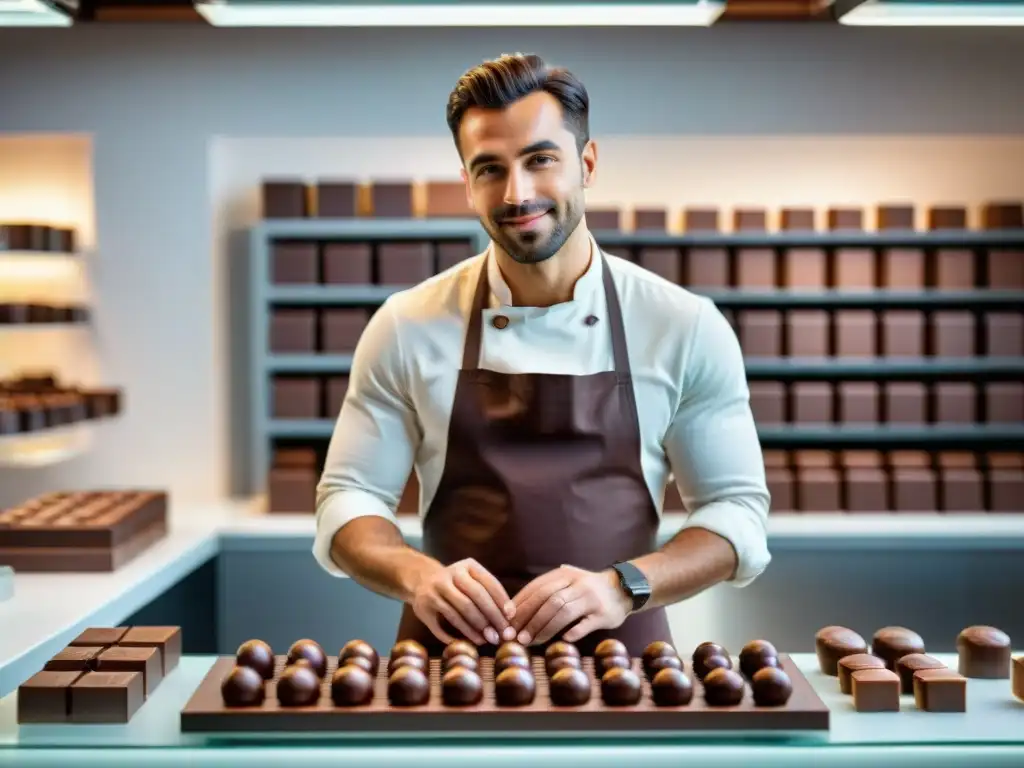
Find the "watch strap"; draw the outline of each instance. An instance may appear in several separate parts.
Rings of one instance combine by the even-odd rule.
[[[638,611],[647,603],[651,594],[651,587],[646,577],[641,570],[631,563],[626,561],[613,563],[612,568],[618,573],[621,586],[630,596],[633,602],[632,611]]]

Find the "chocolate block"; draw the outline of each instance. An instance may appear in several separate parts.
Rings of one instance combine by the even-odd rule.
[[[940,473],[940,487],[942,502],[942,510],[950,512],[974,512],[983,511],[985,507],[984,494],[984,480],[981,472],[977,469],[974,455],[967,453],[943,453],[939,455]]]
[[[987,259],[988,286],[994,289],[1005,290],[1019,290],[1024,288],[1024,249],[1012,250],[997,249],[989,251]]]
[[[781,511],[790,512],[796,510],[795,495],[795,485],[792,471],[789,466],[789,457],[784,451],[764,451],[764,460],[767,485],[771,498],[771,507],[773,511]]]
[[[994,512],[1002,512],[1019,513],[1024,512],[1024,463],[1019,462],[1019,457],[1012,454],[1004,457],[997,455],[989,457],[990,468],[988,472],[988,478],[990,498],[990,510]]]
[[[962,207],[944,206],[929,208],[927,219],[927,226],[929,230],[962,230],[966,228],[967,224],[967,214],[966,209]]]
[[[138,672],[143,675],[144,695],[147,699],[154,691],[162,679],[162,665],[160,649],[156,647],[137,647],[115,646],[102,651],[96,661],[96,672]]]
[[[935,385],[936,423],[969,424],[977,422],[975,385],[965,382],[945,382]]]
[[[348,387],[350,377],[346,376],[334,376],[327,379],[326,386],[326,391],[325,406],[326,412],[324,416],[331,419],[336,419],[340,413]]]
[[[351,353],[355,350],[362,333],[365,329],[369,318],[367,311],[362,309],[342,308],[333,308],[321,310],[321,351],[328,353]]]
[[[587,209],[586,214],[586,221],[587,225],[590,230],[605,230],[616,231],[621,229],[621,212],[617,209]]]
[[[881,454],[873,451],[847,451],[841,455],[841,464],[844,469],[845,509],[852,512],[880,512],[890,509],[887,474],[883,468]]]
[[[1024,355],[1024,314],[1018,313],[987,313],[985,317],[986,327],[986,347],[988,356],[1006,356],[1010,357]]]
[[[827,382],[798,382],[791,385],[791,392],[793,420],[799,423],[832,423],[834,414],[833,389],[831,384]]]
[[[729,270],[727,253],[724,249],[704,248],[696,248],[688,251],[686,255],[686,262],[687,286],[691,288],[724,288],[729,286]]]
[[[879,385],[874,382],[842,382],[839,386],[839,420],[845,423],[877,423],[880,419],[880,396]]]
[[[352,181],[319,180],[317,184],[317,217],[322,218],[352,218],[358,215],[358,185]]]
[[[870,311],[854,310],[842,310],[835,313],[836,335],[836,347],[835,354],[839,356],[860,357],[876,355],[876,319],[874,313]]]
[[[975,355],[975,324],[973,315],[968,312],[947,311],[935,313],[932,319],[931,332],[931,345],[934,355],[942,357],[967,357]]]
[[[273,452],[272,461],[273,466],[288,467],[301,467],[306,468],[315,467],[317,460],[317,453],[313,448],[307,447],[289,447],[287,448],[275,448]]]
[[[913,692],[916,705],[921,711],[936,712],[965,712],[967,708],[966,701],[966,678],[947,668],[934,668],[915,671],[912,681]]]
[[[827,226],[829,230],[838,231],[842,230],[851,231],[859,231],[863,230],[863,210],[852,208],[829,208],[827,215]]]
[[[981,625],[973,625],[962,630],[957,637],[956,644],[958,656],[957,672],[967,678],[998,680],[1010,678],[1011,656],[1011,641],[1007,633],[993,626]]]
[[[72,646],[97,647],[102,648],[119,643],[127,633],[129,629],[128,627],[117,627],[113,628],[87,628],[68,644]]]
[[[735,210],[733,214],[733,228],[737,231],[767,231],[767,214],[765,210],[759,209],[745,209],[741,208]]]
[[[307,353],[316,351],[316,312],[312,309],[272,309],[270,317],[269,343],[271,353]]]
[[[1013,663],[1011,676],[1012,678],[1011,689],[1014,696],[1019,700],[1024,701],[1024,656],[1014,658]]]
[[[811,208],[783,208],[781,212],[780,222],[782,230],[789,231],[798,231],[813,232],[815,229],[815,211]]]
[[[634,229],[637,231],[661,231],[663,232],[667,230],[667,212],[663,209],[634,209]]]
[[[938,508],[935,479],[935,474],[928,455],[922,452],[901,452],[895,452],[890,456],[893,506],[897,511],[912,512],[935,512]]]
[[[87,672],[70,686],[70,721],[80,723],[127,723],[144,702],[145,698],[144,682],[142,672]]]
[[[303,218],[309,216],[308,193],[304,180],[266,180],[262,186],[262,204],[263,218],[268,219],[295,218]]]
[[[876,287],[877,281],[875,255],[871,249],[846,248],[836,249],[834,266],[835,276],[835,287],[840,290],[870,290]]]
[[[404,285],[420,283],[435,274],[432,243],[428,242],[395,242],[379,244],[377,252],[378,283],[386,285]]]
[[[787,288],[795,290],[823,290],[827,285],[827,268],[826,255],[823,250],[810,248],[790,248],[785,251],[784,258],[784,283]]]
[[[890,669],[858,669],[851,673],[851,685],[854,707],[857,712],[898,712],[900,707],[900,680],[898,675]]]
[[[431,181],[426,183],[426,217],[453,217],[468,218],[475,217],[475,213],[468,203],[466,185],[461,181]]]
[[[326,243],[323,247],[323,282],[327,284],[352,284],[367,285],[373,283],[372,270],[372,249],[369,243],[348,242],[342,243]]]
[[[371,190],[372,198],[372,209],[374,217],[410,218],[413,214],[413,190],[411,182],[391,182],[387,183],[374,183]]]
[[[982,206],[982,228],[987,229],[1019,229],[1024,227],[1024,205],[1017,202],[993,202]]]
[[[312,467],[275,466],[269,470],[268,481],[268,511],[274,513],[314,513],[316,508],[316,488],[319,477],[318,472]]]
[[[827,312],[820,310],[794,310],[787,313],[788,351],[789,355],[795,357],[826,357],[829,353],[829,317]]]
[[[781,314],[775,311],[765,310],[750,310],[739,313],[739,338],[743,352],[745,356],[779,356],[781,352]]]
[[[32,244],[32,225],[20,223],[10,223],[6,224],[0,224],[0,251],[10,251],[31,250]]]
[[[756,423],[760,425],[781,424],[785,422],[785,402],[786,398],[784,385],[780,382],[760,381],[755,381],[749,383],[750,402],[751,410]]]
[[[37,673],[23,683],[18,687],[17,702],[17,720],[18,724],[43,723],[59,723],[68,721],[70,712],[70,687],[82,675],[78,671],[48,671],[44,670]]]
[[[852,673],[862,669],[884,669],[884,662],[878,657],[868,653],[854,653],[841,657],[838,661],[836,671],[841,693],[848,695],[852,695]]]
[[[678,284],[682,282],[681,258],[678,250],[671,248],[641,248],[638,252],[638,263],[646,269],[674,283]]]
[[[101,646],[97,647],[83,646],[68,646],[45,663],[44,669],[50,671],[77,671],[82,672],[96,669],[96,657],[105,649]]]
[[[182,637],[180,627],[172,626],[137,626],[131,628],[120,641],[118,645],[127,646],[146,647],[150,646],[157,647],[161,654],[161,672],[165,677],[176,668],[180,659],[182,647]]]
[[[840,493],[841,481],[839,474],[834,465],[834,457],[831,453],[823,451],[799,451],[795,454],[798,482],[798,507],[803,512],[838,512],[841,507]]]
[[[974,288],[976,279],[974,254],[970,250],[960,249],[940,249],[936,254],[937,287],[946,290],[965,290]]]
[[[284,376],[274,376],[272,383],[271,417],[277,419],[315,419],[321,417],[321,395],[320,380],[314,377]]]
[[[886,422],[894,424],[922,424],[926,422],[927,396],[927,391],[924,384],[916,382],[891,382],[884,385],[885,399],[884,404]]]
[[[776,273],[775,254],[773,250],[765,248],[740,248],[737,252],[737,287],[749,290],[775,290],[777,277]]]
[[[946,665],[934,658],[924,653],[909,653],[899,657],[896,662],[895,670],[901,679],[901,695],[910,695],[914,693],[914,679],[915,673],[921,670],[947,669]]]
[[[1024,384],[1012,382],[1001,382],[985,384],[986,408],[986,420],[990,423],[1017,423],[1024,422]]]
[[[913,230],[915,226],[915,217],[914,206],[907,204],[888,204],[879,206],[877,210],[877,229],[882,230]]]
[[[907,290],[919,289],[925,287],[925,264],[924,251],[917,249],[894,248],[883,251],[882,282],[883,286],[890,289]]]
[[[918,311],[911,311],[891,310],[883,313],[883,354],[892,357],[918,357],[924,354],[925,347],[924,330],[925,326],[923,313]]]
[[[462,242],[441,242],[437,244],[437,258],[438,264],[437,268],[439,272],[452,268],[475,255],[475,249],[472,243],[468,241]]]
[[[271,281],[275,284],[313,284],[318,281],[317,250],[315,243],[301,242],[276,242],[271,245]]]

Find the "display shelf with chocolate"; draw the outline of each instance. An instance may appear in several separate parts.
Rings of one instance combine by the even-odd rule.
[[[84,306],[74,305],[58,305],[39,303],[22,303],[0,302],[0,327],[14,325],[18,326],[49,327],[60,324],[83,324],[88,322],[90,315],[88,308]]]
[[[154,490],[121,490],[117,491],[69,491],[44,494],[0,512],[0,560],[22,572],[107,572],[117,570],[167,534],[167,492]]]
[[[519,734],[577,732],[598,736],[610,732],[660,733],[819,732],[829,728],[829,711],[787,654],[768,654],[778,664],[760,667],[749,681],[732,668],[719,667],[708,673],[705,684],[684,669],[665,665],[650,678],[645,670],[645,657],[629,658],[621,665],[618,644],[607,643],[599,656],[582,656],[572,643],[551,644],[546,655],[511,642],[501,644],[492,658],[464,641],[448,644],[440,656],[428,658],[423,646],[411,641],[398,642],[385,656],[358,638],[344,645],[338,657],[328,655],[322,676],[305,660],[289,662],[288,655],[273,655],[272,673],[264,680],[270,646],[256,638],[243,644],[236,655],[217,659],[181,712],[181,729],[186,732],[333,732],[366,737],[420,731],[456,738],[488,735],[498,732]],[[644,654],[648,664],[659,658],[679,658],[672,646],[657,645]],[[761,643],[747,645],[748,666],[766,659]],[[377,658],[375,672],[353,662]],[[597,660],[605,659],[604,673],[599,673]],[[556,668],[557,660],[573,660]]]
[[[19,252],[47,254],[62,254],[69,255],[75,253],[77,247],[75,230],[71,228],[36,222],[0,221],[0,256],[6,252]]]

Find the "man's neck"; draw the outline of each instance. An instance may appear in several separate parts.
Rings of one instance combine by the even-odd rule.
[[[573,297],[576,283],[588,270],[592,256],[591,238],[587,229],[581,223],[557,253],[545,261],[535,264],[522,264],[513,259],[499,247],[494,248],[497,265],[511,293],[512,303],[516,306],[547,307],[570,301]]]

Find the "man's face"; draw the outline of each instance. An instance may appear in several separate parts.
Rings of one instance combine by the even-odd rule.
[[[558,252],[581,221],[585,208],[584,189],[592,182],[596,153],[593,142],[588,143],[581,155],[577,150],[575,137],[564,123],[561,104],[548,93],[538,91],[501,110],[469,109],[460,127],[460,143],[464,162],[463,177],[466,182],[469,201],[491,238],[517,262],[530,264],[544,261]]]

